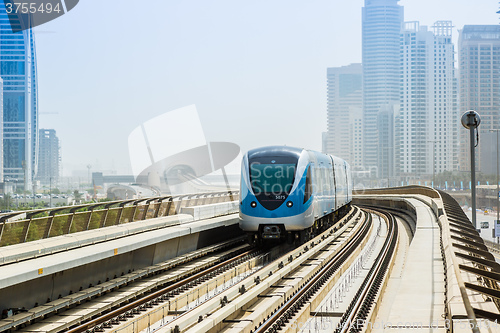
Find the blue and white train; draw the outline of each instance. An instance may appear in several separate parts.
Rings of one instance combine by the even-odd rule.
[[[313,151],[285,146],[271,146],[250,150],[243,156],[240,192],[239,226],[249,235],[249,241],[253,243],[268,239],[286,239],[290,241],[305,241],[313,234],[330,225],[338,214],[348,206],[352,199],[352,191],[353,185],[350,167],[347,162],[337,157]]]

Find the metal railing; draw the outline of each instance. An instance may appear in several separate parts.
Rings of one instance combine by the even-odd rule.
[[[238,200],[239,192],[209,192],[211,193],[191,194],[187,195],[154,197],[95,203],[72,206],[58,207],[26,211],[20,211],[0,214],[0,247],[78,232],[165,216],[178,214],[183,207],[196,206]],[[17,217],[24,215],[23,219],[13,221],[8,220]]]
[[[408,186],[399,187],[391,188],[382,188],[372,189],[354,190],[352,195],[364,195],[362,194],[368,195],[387,194],[410,195],[422,195],[427,196],[431,198],[440,198],[439,194],[433,189],[429,187],[413,185]]]

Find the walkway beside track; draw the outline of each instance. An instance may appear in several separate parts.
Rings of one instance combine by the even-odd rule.
[[[500,332],[500,267],[484,242],[456,201],[444,192],[421,186],[406,186],[408,187],[368,190],[354,196],[354,203],[388,208],[397,213],[417,216],[415,231],[409,247],[404,269],[399,271],[400,277],[393,274],[391,284],[386,290],[377,319],[372,321],[374,332],[461,332],[486,333]]]
[[[435,216],[430,207],[423,202],[428,198],[420,197],[421,201],[410,197],[405,199],[415,210],[417,218],[414,235],[409,247],[404,268],[400,276],[391,276],[390,283],[387,288],[375,322],[367,324],[373,327],[374,332],[395,331],[411,323],[412,326],[420,326],[426,330],[433,326],[437,329],[432,332],[445,332],[445,303],[444,269],[440,246],[440,229]],[[369,201],[375,201],[379,203],[383,200],[393,201],[400,200],[401,196],[389,195],[373,197],[367,196],[360,199],[359,203]]]

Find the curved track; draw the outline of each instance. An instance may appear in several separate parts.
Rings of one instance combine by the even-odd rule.
[[[388,222],[388,235],[384,243],[382,250],[377,257],[374,264],[371,268],[362,285],[351,302],[347,310],[342,317],[340,323],[335,332],[336,333],[348,333],[361,332],[371,309],[374,304],[374,300],[381,287],[384,277],[389,268],[393,255],[395,252],[397,243],[398,227],[397,223],[393,215],[386,210],[376,209],[383,214]]]
[[[361,228],[350,242],[346,243],[344,247],[319,271],[295,294],[276,312],[262,325],[254,333],[261,333],[265,332],[274,333],[279,331],[283,325],[287,323],[288,321],[309,298],[317,290],[335,273],[361,243],[361,242],[367,235],[372,223],[371,215],[366,215],[368,216],[362,228]]]

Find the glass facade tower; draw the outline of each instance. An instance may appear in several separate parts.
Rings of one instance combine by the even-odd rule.
[[[4,2],[0,0],[0,75],[3,80],[3,159],[4,181],[17,181],[19,186],[31,188],[31,183],[36,174],[38,150],[38,108],[37,85],[37,74],[34,33],[30,29],[14,33],[5,8]]]
[[[378,133],[392,127],[385,121],[393,122],[394,116],[394,110],[399,110],[400,88],[400,34],[403,21],[403,7],[397,4],[399,0],[365,0],[365,5],[362,10],[362,52],[363,74],[363,135],[364,167],[373,170],[377,170],[376,176],[387,178],[394,176],[394,158],[388,158],[388,154],[394,154],[394,136],[393,131],[385,133]]]

